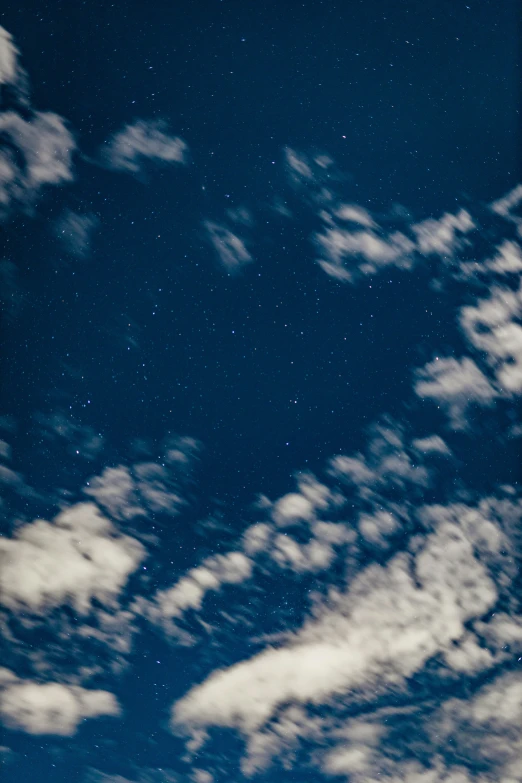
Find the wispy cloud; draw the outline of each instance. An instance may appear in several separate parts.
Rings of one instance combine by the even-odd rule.
[[[90,478],[83,490],[86,495],[94,499],[102,509],[116,520],[129,520],[135,517],[145,516],[150,512],[177,516],[185,505],[185,500],[182,496],[181,484],[185,481],[199,447],[196,441],[190,438],[176,438],[164,444],[163,456],[160,462],[141,462],[130,466],[120,465],[105,468],[101,474]]]
[[[220,261],[230,274],[239,270],[244,266],[252,261],[252,257],[250,253],[246,248],[244,240],[230,230],[226,226],[208,220],[204,224],[209,240],[213,247]]]
[[[8,111],[0,115],[0,131],[9,144],[2,149],[0,157],[0,210],[5,216],[11,206],[18,205],[24,207],[30,206],[37,197],[44,186],[64,184],[73,181],[72,157],[76,144],[72,135],[61,117],[50,112],[34,112],[30,118],[26,119],[14,111]]]
[[[213,725],[236,728],[248,735],[256,732],[274,715],[279,706],[289,702],[321,704],[341,694],[355,704],[374,689],[405,688],[407,679],[422,668],[432,656],[450,652],[455,644],[466,636],[466,623],[481,617],[496,603],[498,591],[487,569],[487,561],[495,562],[505,544],[503,537],[479,507],[427,507],[417,510],[418,517],[432,529],[415,554],[403,552],[393,557],[385,567],[373,565],[364,570],[351,584],[347,591],[331,598],[316,618],[307,622],[280,649],[267,649],[251,659],[213,674],[173,706],[173,727],[181,725],[196,731]],[[481,546],[480,560],[475,553],[477,544]]]
[[[148,161],[161,164],[186,164],[188,160],[188,145],[180,138],[169,133],[167,124],[158,120],[137,120],[116,133],[106,142],[101,151],[102,159],[107,166],[115,170],[126,171],[132,174],[139,174],[143,166]]]
[[[64,246],[69,253],[80,258],[86,258],[90,253],[92,235],[99,224],[99,220],[93,213],[85,214],[81,214],[67,209],[54,226],[54,233]]]
[[[485,375],[471,358],[465,357],[459,359],[449,358],[436,358],[421,369],[417,371],[417,379],[415,385],[415,390],[418,396],[424,399],[431,399],[441,405],[448,413],[452,426],[456,429],[463,429],[466,425],[466,413],[469,406],[474,403],[490,405],[499,394]]]
[[[11,106],[0,114],[0,132],[3,142],[0,152],[0,216],[6,218],[14,208],[26,209],[31,207],[43,188],[50,185],[59,185],[73,181],[73,154],[76,148],[76,143],[63,118],[51,112],[42,112],[32,109],[29,98],[28,84],[25,72],[19,62],[19,52],[8,32],[0,27],[0,84],[12,88]]]

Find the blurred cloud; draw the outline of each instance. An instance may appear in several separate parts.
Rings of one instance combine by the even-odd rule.
[[[132,174],[139,174],[144,164],[148,161],[164,164],[186,164],[188,160],[188,146],[182,139],[169,133],[167,124],[159,120],[138,120],[125,126],[122,130],[115,133],[101,149],[102,160],[111,169],[128,172]]]
[[[145,557],[145,549],[136,539],[117,533],[111,522],[103,517],[93,503],[76,504],[61,512],[51,523],[41,519],[19,527],[13,538],[0,539],[0,553],[3,563],[0,575],[0,603],[14,612],[44,613],[53,607],[70,603],[80,615],[89,613],[93,599],[109,605],[116,599],[130,576]]]
[[[9,682],[8,678],[0,688],[0,718],[6,727],[26,732],[35,735],[50,735],[71,736],[75,734],[81,722],[88,718],[94,718],[104,716],[118,717],[122,711],[113,693],[101,690],[90,690],[77,686],[70,686],[54,682],[39,683],[20,679],[13,675]]]
[[[215,251],[221,263],[229,273],[237,271],[253,260],[251,255],[247,249],[244,240],[223,225],[207,220],[204,224],[209,240]]]
[[[70,210],[66,210],[54,226],[54,233],[64,246],[69,254],[85,259],[90,253],[92,233],[97,229],[99,222],[98,218],[93,214],[80,214]]]

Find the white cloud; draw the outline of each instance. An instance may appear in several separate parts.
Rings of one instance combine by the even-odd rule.
[[[446,259],[452,258],[463,242],[462,236],[473,230],[476,226],[468,212],[462,209],[455,215],[448,213],[438,220],[432,219],[409,226],[415,238],[415,242],[398,230],[387,235],[366,210],[356,205],[341,204],[330,212],[323,210],[319,213],[326,225],[323,232],[315,234],[315,242],[321,251],[320,265],[326,273],[338,279],[353,282],[358,275],[371,275],[390,265],[403,269],[412,269],[416,252],[425,256],[436,255]],[[367,230],[351,231],[338,224],[338,221],[350,221],[365,226]]]
[[[522,203],[522,184],[519,184],[504,196],[491,204],[490,206],[493,212],[503,217],[514,224],[517,228],[519,235],[522,235],[522,217],[512,213],[512,210],[517,207]]]
[[[482,767],[493,771],[494,779],[512,783],[522,782],[522,767],[520,763],[522,756],[522,675],[516,671],[503,674],[481,689],[470,699],[450,699],[443,706],[431,727],[432,736],[435,742],[443,746],[450,738],[456,751],[470,767]]]
[[[522,271],[522,252],[519,245],[515,242],[506,240],[497,248],[497,254],[491,259],[485,262],[485,265],[488,269],[500,274],[515,273]]]
[[[119,716],[121,711],[117,700],[112,693],[102,690],[89,690],[76,686],[69,686],[54,682],[42,683],[17,679],[0,690],[0,718],[6,727],[37,735],[52,734],[64,736],[73,736],[84,719],[105,716]]]
[[[443,439],[438,435],[432,435],[427,437],[415,439],[412,442],[412,447],[421,454],[436,453],[451,456],[451,451]]]
[[[401,429],[390,422],[374,427],[365,458],[361,453],[354,456],[339,455],[330,460],[330,474],[355,488],[360,498],[382,508],[381,495],[394,488],[404,489],[408,485],[411,494],[414,487],[425,487],[429,482],[429,471],[408,453],[405,446]]]
[[[352,222],[362,225],[368,228],[376,228],[377,225],[367,210],[355,204],[340,204],[336,209],[334,213],[338,219],[345,221]]]
[[[0,27],[0,84],[8,85],[13,89],[18,109],[13,108],[0,114],[0,133],[4,140],[0,152],[0,216],[5,218],[13,207],[30,208],[45,186],[65,184],[73,180],[72,156],[76,148],[76,143],[63,118],[51,112],[34,111],[30,106],[27,76],[19,62],[19,54],[12,37],[4,28]]]
[[[13,202],[23,206],[31,204],[44,186],[61,184],[73,181],[72,156],[76,146],[75,140],[61,117],[50,112],[35,112],[27,119],[14,111],[8,111],[0,115],[0,132],[9,140],[11,147],[4,146],[0,153],[0,209],[5,213]]]
[[[198,566],[190,571],[171,588],[159,591],[151,602],[137,600],[134,607],[136,611],[144,613],[151,621],[160,624],[168,634],[175,635],[180,633],[175,621],[181,619],[188,610],[199,610],[208,591],[218,591],[226,584],[239,584],[251,577],[253,565],[252,561],[241,552],[237,551],[221,555],[216,555],[206,559]]]
[[[0,84],[7,84],[11,85],[16,83],[19,77],[19,66],[18,62],[19,52],[14,43],[12,37],[4,28],[0,26]]]
[[[9,459],[11,454],[11,448],[9,444],[5,441],[1,439],[0,440],[0,457],[5,459]]]
[[[522,326],[518,322],[522,316],[522,285],[516,290],[496,286],[491,289],[489,298],[479,300],[476,305],[464,307],[460,310],[460,323],[465,334],[472,346],[484,355],[493,368],[500,393],[508,394],[520,394],[522,390]]]
[[[145,556],[145,551],[138,541],[128,536],[118,534],[111,522],[103,517],[94,504],[85,503],[72,506],[61,513],[51,522],[39,519],[18,529],[13,538],[0,540],[0,552],[3,563],[0,572],[0,602],[14,612],[44,613],[53,607],[71,603],[78,613],[86,614],[90,611],[92,598],[112,605],[128,580]]]
[[[310,620],[279,649],[268,649],[250,659],[213,674],[174,705],[172,713],[173,726],[197,731],[213,725],[239,729],[247,735],[258,731],[280,706],[287,703],[322,704],[341,694],[345,703],[355,702],[377,688],[382,691],[403,686],[406,679],[422,668],[431,657],[447,650],[466,634],[465,623],[481,616],[496,603],[497,591],[482,562],[475,555],[471,527],[465,534],[458,524],[443,518],[414,557],[404,552],[395,556],[386,567],[371,565],[353,581],[347,593],[332,597],[317,619]]]
[[[124,129],[114,134],[104,147],[102,151],[103,159],[108,166],[115,170],[127,171],[133,174],[138,174],[141,170],[144,161],[151,160],[157,162],[169,164],[187,164],[188,146],[181,138],[169,134],[166,124],[160,121],[148,121],[138,120],[133,123],[126,125]]]
[[[220,261],[227,270],[229,272],[237,271],[246,264],[252,262],[252,257],[247,249],[243,240],[238,236],[224,226],[214,222],[206,221],[204,225],[210,241],[216,252]]]
[[[499,394],[470,357],[464,357],[457,359],[449,357],[447,358],[435,359],[417,371],[417,379],[415,383],[415,391],[418,396],[424,399],[432,399],[446,409],[449,415],[451,424],[454,429],[463,429],[466,425],[465,412],[471,403],[478,403],[482,405],[489,405]]]
[[[189,455],[177,449],[171,449],[165,458],[169,465],[150,462],[138,463],[130,468],[125,466],[107,467],[100,476],[91,477],[83,491],[87,495],[95,499],[98,504],[115,519],[126,520],[145,515],[149,511],[177,515],[186,502],[180,495],[176,474],[171,468],[185,467],[185,463],[190,459]]]
[[[257,523],[248,527],[243,536],[243,548],[247,555],[253,556],[266,549],[273,536],[273,528],[270,524],[262,523]]]
[[[315,178],[306,156],[298,154],[292,149],[287,147],[285,150],[285,158],[287,166],[292,175],[298,181],[306,180],[311,181]]]
[[[192,778],[195,783],[213,783],[214,779],[212,775],[208,771],[201,769],[195,768],[192,773]]]
[[[310,499],[299,493],[289,493],[275,502],[272,511],[272,518],[279,527],[286,527],[304,521],[310,521],[314,516],[314,506]]]
[[[359,532],[366,541],[381,546],[387,546],[389,537],[392,537],[401,530],[401,522],[391,513],[384,510],[380,510],[371,515],[367,514],[361,514],[358,519],[358,524]]]
[[[417,239],[417,250],[424,255],[434,254],[443,257],[447,256],[451,258],[462,243],[460,235],[465,234],[477,228],[467,210],[462,209],[456,214],[445,213],[439,220],[429,219],[418,224],[413,225],[412,229]]]
[[[314,572],[324,570],[330,566],[335,556],[334,549],[329,541],[321,541],[315,538],[307,544],[300,544],[288,535],[284,534],[279,534],[274,537],[270,550],[270,555],[280,568],[288,568],[298,573],[307,572]]]
[[[322,234],[316,234],[316,241],[322,256],[318,262],[326,273],[337,278],[352,281],[357,273],[366,275],[375,273],[380,267],[391,265],[409,269],[412,265],[412,253],[416,246],[402,232],[395,232],[383,238],[374,231],[370,230],[352,232],[338,227],[327,227]]]
[[[98,504],[115,519],[121,520],[130,519],[145,513],[143,508],[138,501],[135,484],[128,467],[120,466],[113,468],[105,468],[102,474],[91,478],[84,489],[84,493],[95,499]]]

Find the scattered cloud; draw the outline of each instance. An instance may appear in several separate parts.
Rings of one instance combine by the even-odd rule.
[[[251,255],[247,249],[244,240],[223,225],[207,220],[204,224],[208,238],[214,249],[221,263],[229,273],[234,273],[253,260]]]
[[[37,413],[35,417],[39,430],[40,435],[47,441],[56,441],[65,445],[68,453],[91,461],[98,457],[104,446],[104,439],[102,435],[96,432],[91,426],[82,424],[61,410],[50,414]]]
[[[432,435],[427,437],[415,439],[412,442],[412,447],[421,454],[436,453],[448,456],[451,455],[451,451],[443,439],[438,435]]]
[[[0,28],[0,84],[11,88],[10,107],[0,113],[0,134],[2,141],[0,152],[0,217],[6,218],[14,208],[30,209],[45,186],[65,184],[73,180],[72,157],[77,145],[63,118],[54,113],[34,110],[30,106],[27,76],[19,62],[19,54],[12,37],[4,28]]]
[[[494,286],[490,291],[490,296],[486,299],[479,299],[475,305],[463,307],[460,311],[460,323],[466,337],[471,345],[484,356],[493,369],[498,393],[503,395],[520,394],[522,390],[522,326],[520,322],[522,315],[522,284],[515,290],[505,287]]]
[[[89,718],[108,716],[116,717],[120,715],[121,710],[117,700],[111,692],[100,690],[90,690],[77,686],[69,686],[54,682],[39,683],[27,680],[22,680],[14,676],[12,680],[4,683],[0,688],[0,719],[6,727],[35,735],[47,735],[74,736],[81,722]]]
[[[14,43],[13,37],[2,27],[0,27],[0,84],[9,85],[15,85],[20,82],[21,78],[24,74],[19,63],[19,51]]]
[[[172,728],[198,732],[212,726],[235,728],[247,735],[258,732],[283,704],[325,704],[339,695],[353,705],[363,702],[377,690],[382,693],[406,689],[408,679],[423,668],[429,659],[446,652],[466,636],[466,626],[471,620],[480,618],[495,605],[499,592],[487,569],[488,558],[494,561],[505,544],[501,533],[475,508],[427,507],[419,512],[420,517],[426,516],[435,528],[414,551],[404,551],[394,556],[386,566],[371,565],[353,580],[348,590],[331,596],[314,619],[310,619],[278,649],[269,648],[250,659],[213,674],[174,705],[172,713]]]
[[[491,259],[486,261],[485,265],[487,269],[502,275],[514,273],[514,274],[522,272],[522,252],[519,245],[513,241],[505,240],[498,246],[496,255]]]
[[[29,120],[12,110],[0,114],[0,133],[6,141],[0,153],[0,214],[6,215],[11,206],[30,207],[44,186],[64,184],[73,181],[72,156],[77,144],[62,118],[50,112],[33,112]]]
[[[179,471],[186,467],[185,460],[189,459],[188,454],[172,449],[173,455],[169,462],[142,462],[129,467],[122,465],[105,468],[100,476],[91,477],[83,491],[88,496],[94,498],[101,508],[117,520],[129,520],[135,517],[144,516],[149,512],[164,513],[173,516],[179,514],[186,502],[181,493],[179,481]]]
[[[522,216],[513,213],[513,209],[519,207],[522,202],[522,184],[519,184],[504,196],[492,203],[490,207],[493,212],[503,217],[507,220],[514,224],[519,235],[522,236]]]
[[[488,379],[471,358],[465,357],[458,359],[451,357],[434,359],[417,372],[417,379],[415,383],[415,391],[420,398],[433,400],[446,410],[449,416],[451,425],[455,430],[466,428],[466,413],[470,404],[475,403],[488,406],[499,395]]]
[[[95,769],[91,768],[84,779],[84,783],[179,783],[181,777],[173,771],[165,768],[158,767],[156,768],[142,768],[133,772],[132,779],[116,774],[107,774]],[[196,783],[207,783],[207,778],[202,778],[201,781],[196,781]]]
[[[447,256],[452,258],[457,250],[463,245],[461,237],[474,230],[476,226],[467,210],[462,209],[456,214],[445,213],[439,220],[429,219],[411,227],[417,239],[417,250],[424,255],[437,255],[443,258]]]
[[[187,573],[177,584],[166,590],[159,591],[151,602],[137,601],[134,606],[135,611],[145,614],[149,620],[162,626],[168,635],[177,636],[183,640],[186,636],[176,623],[189,610],[197,610],[201,608],[203,600],[209,591],[218,591],[226,584],[239,584],[251,577],[253,564],[250,559],[240,552],[230,552],[224,555],[216,555],[206,559],[198,566]]]
[[[136,539],[118,533],[110,521],[103,517],[93,503],[76,504],[63,511],[51,522],[40,519],[20,527],[12,538],[3,538],[0,542],[0,552],[3,563],[0,576],[0,603],[14,612],[46,613],[52,607],[70,603],[79,614],[88,614],[94,599],[102,603],[111,605],[145,556],[145,549]]]
[[[140,173],[145,162],[150,161],[162,164],[186,164],[188,160],[188,146],[181,138],[171,135],[165,122],[156,120],[138,120],[125,126],[123,130],[116,132],[102,148],[102,158],[105,164],[111,169],[128,172],[136,175]]]
[[[66,210],[62,216],[56,223],[54,227],[54,233],[63,244],[68,253],[79,258],[86,258],[90,254],[92,234],[99,225],[99,219],[93,214],[80,214],[70,210]]]
[[[253,226],[254,220],[251,212],[246,207],[242,206],[241,207],[233,208],[226,211],[227,216],[232,222],[249,227]]]

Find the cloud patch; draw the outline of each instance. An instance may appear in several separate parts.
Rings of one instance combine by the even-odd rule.
[[[149,161],[159,164],[167,165],[174,164],[188,164],[188,146],[182,139],[171,134],[165,122],[157,120],[137,120],[114,134],[104,146],[101,151],[102,159],[107,167],[117,171],[122,171],[137,175],[142,171],[143,165]]]
[[[245,244],[245,241],[225,226],[211,221],[205,221],[204,226],[209,240],[220,262],[229,273],[233,273],[238,271],[247,264],[251,263],[253,259]]]
[[[69,686],[54,682],[40,683],[20,679],[14,676],[0,688],[0,720],[8,728],[36,735],[46,735],[73,736],[82,722],[87,719],[107,716],[116,717],[120,715],[121,709],[116,698],[112,693],[102,690],[90,690],[77,686]]]
[[[68,253],[79,258],[86,258],[90,254],[92,234],[99,225],[99,220],[93,213],[81,214],[67,209],[62,216],[57,222],[54,227],[54,232],[56,236],[62,243]]]
[[[40,519],[20,527],[12,538],[0,539],[0,553],[2,564],[0,575],[0,604],[14,612],[44,613],[54,607],[70,603],[79,614],[89,614],[92,599],[111,605],[145,556],[145,549],[136,539],[118,533],[110,521],[102,516],[94,504],[85,503],[75,505],[63,511],[51,522]]]

